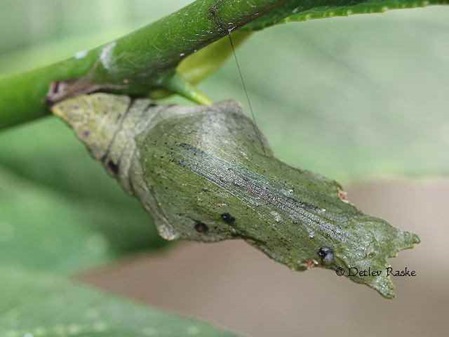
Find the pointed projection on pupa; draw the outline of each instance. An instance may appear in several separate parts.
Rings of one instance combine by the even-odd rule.
[[[387,298],[394,297],[394,287],[386,272],[388,265],[387,258],[395,256],[399,251],[413,246],[419,239],[416,235],[393,227],[385,221],[362,213],[344,199],[340,184],[316,174],[288,166],[274,157],[253,122],[245,116],[237,103],[229,101],[209,106],[184,107],[180,106],[158,106],[146,99],[133,100],[128,97],[100,93],[76,97],[55,105],[53,111],[70,125],[92,153],[120,183],[126,191],[137,197],[154,218],[161,236],[169,240],[178,238],[210,242],[228,239],[241,238],[262,251],[273,259],[295,270],[305,270],[312,266],[323,267],[344,275],[356,282],[368,285]],[[356,268],[361,271],[370,269],[380,271],[379,275],[362,276],[348,272]]]

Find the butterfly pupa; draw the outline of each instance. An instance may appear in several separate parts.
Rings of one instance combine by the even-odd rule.
[[[127,192],[137,197],[148,212],[152,214],[161,236],[168,240],[185,239],[209,242],[240,238],[259,249],[273,259],[295,270],[305,270],[313,266],[322,267],[344,275],[356,282],[368,285],[387,298],[394,297],[394,286],[385,269],[389,266],[387,259],[419,242],[417,235],[397,229],[383,220],[363,214],[344,198],[341,186],[334,181],[308,171],[294,168],[275,158],[261,133],[236,102],[227,101],[208,106],[157,106],[147,99],[132,99],[126,96],[98,93],[69,99],[53,106],[52,111],[67,122],[96,159],[101,162]],[[382,274],[364,276],[348,273],[351,268],[379,270]]]

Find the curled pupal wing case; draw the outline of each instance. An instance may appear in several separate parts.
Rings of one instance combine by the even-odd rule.
[[[240,106],[232,100],[211,105],[190,107],[154,105],[149,99],[132,99],[126,96],[98,93],[69,99],[53,106],[53,112],[67,122],[92,153],[130,194],[134,194],[154,217],[161,236],[169,240],[178,238],[210,242],[228,239],[241,238],[262,251],[275,260],[295,270],[304,270],[314,266],[330,269],[355,281],[372,287],[385,297],[394,297],[394,286],[385,269],[389,266],[387,259],[419,242],[417,235],[397,229],[383,220],[363,214],[347,201],[339,184],[314,173],[291,167],[275,158],[254,123],[244,115]],[[349,272],[356,269],[361,270],[374,270],[382,273],[365,275]]]

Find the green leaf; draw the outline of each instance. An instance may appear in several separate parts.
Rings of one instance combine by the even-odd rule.
[[[183,78],[191,84],[197,84],[216,71],[225,63],[232,54],[233,50],[228,36],[215,42],[195,53],[191,55],[178,65],[177,71],[183,76]],[[235,48],[239,47],[244,42],[253,34],[246,32],[242,32],[236,31],[232,36],[232,40]]]
[[[76,139],[72,132],[62,123],[51,118],[0,135],[0,264],[19,265],[37,269],[69,273],[104,263],[123,255],[145,249],[157,249],[166,243],[156,233],[152,220],[134,200],[126,195],[98,164],[93,161],[86,150]]]
[[[208,324],[190,319],[181,318],[175,315],[163,313],[156,310],[132,303],[128,301],[104,294],[89,288],[75,285],[70,282],[47,276],[10,269],[1,268],[0,277],[0,286],[2,290],[0,297],[0,335],[4,337],[44,336],[49,337],[69,336],[102,337],[139,337],[158,336],[162,337],[193,336],[213,337],[222,336],[234,336],[233,334],[214,328]]]
[[[313,19],[329,18],[339,16],[348,16],[354,14],[360,14],[381,13],[388,10],[421,7],[429,5],[448,4],[449,0],[421,0],[417,1],[411,0],[305,0],[288,0],[286,4],[278,8],[273,10],[268,14],[250,23],[244,27],[244,30],[257,30],[269,27],[278,24],[292,22],[305,21]]]
[[[357,16],[343,19],[319,20],[302,25],[283,25],[258,33],[237,52],[253,105],[257,123],[267,137],[276,155],[290,164],[324,174],[342,182],[383,177],[411,177],[443,175],[449,173],[447,150],[448,139],[447,98],[449,78],[449,64],[447,58],[449,51],[449,7],[431,7],[423,9],[389,12],[383,15]],[[202,88],[216,101],[231,97],[245,103],[246,99],[242,89],[235,63],[229,63],[215,76],[202,84]]]

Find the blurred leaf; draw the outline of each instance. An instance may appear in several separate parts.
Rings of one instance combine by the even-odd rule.
[[[396,11],[378,15],[312,21],[301,25],[284,25],[260,32],[239,49],[238,55],[254,108],[257,122],[267,136],[277,156],[292,165],[312,170],[342,181],[384,176],[440,175],[449,173],[447,149],[449,145],[449,121],[447,117],[449,84],[449,7],[430,7],[425,9]],[[202,84],[201,88],[216,100],[231,98],[246,102],[235,64],[230,62],[219,73]]]
[[[0,335],[5,337],[14,336],[40,336],[55,337],[59,336],[120,337],[177,336],[234,336],[233,334],[215,329],[209,324],[164,313],[111,296],[99,292],[86,287],[76,286],[69,282],[46,276],[2,268],[0,276],[0,286],[2,290],[0,297]]]
[[[351,0],[311,0],[307,1],[299,0],[287,0],[285,4],[272,11],[268,14],[252,22],[245,26],[244,30],[256,30],[266,28],[278,24],[316,19],[329,18],[337,16],[346,16],[354,14],[360,14],[381,13],[393,9],[400,9],[420,7],[426,6],[432,4],[448,4],[448,0]]]
[[[151,219],[134,199],[126,195],[118,186],[88,154],[86,149],[78,142],[72,132],[63,123],[51,118],[0,134],[0,260],[2,264],[22,265],[33,268],[64,272],[71,272],[104,263],[124,254],[144,249],[158,248],[166,243],[158,235]]]

